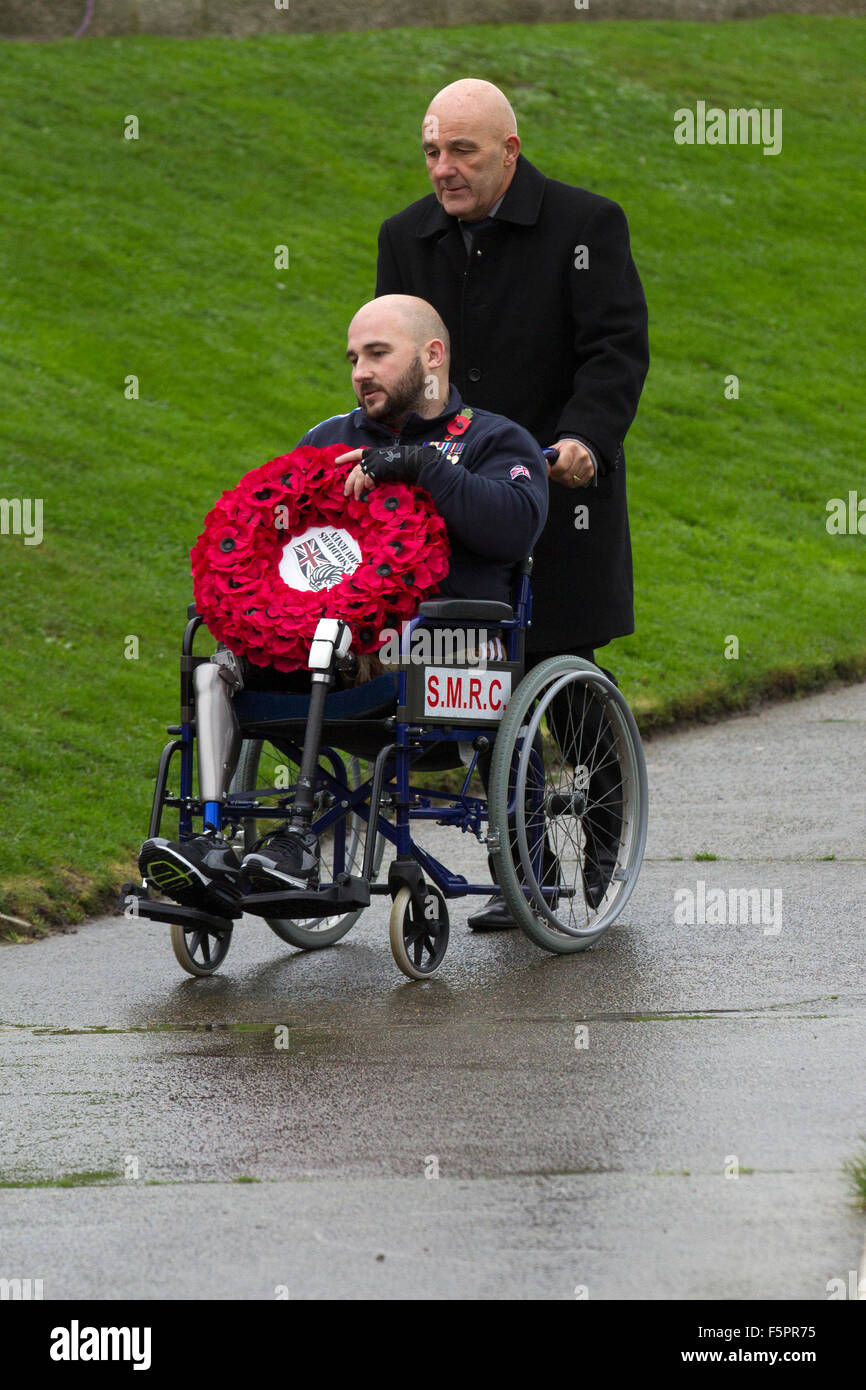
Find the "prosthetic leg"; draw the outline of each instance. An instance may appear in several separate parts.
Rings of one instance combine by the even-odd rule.
[[[326,698],[340,666],[347,663],[352,634],[347,624],[335,619],[321,619],[318,624],[310,652],[311,694],[299,774],[290,818],[286,826],[268,837],[264,846],[245,855],[240,876],[245,910],[257,915],[305,917],[324,916],[369,904],[369,885],[344,873],[332,887],[318,888],[319,859],[318,842],[312,829],[315,807],[315,790]]]
[[[291,817],[287,825],[268,838],[266,847],[245,856],[242,873],[242,886],[247,892],[268,891],[280,886],[301,889],[313,885],[318,875],[318,843],[311,829],[313,817],[315,784],[326,696],[334,682],[337,662],[347,654],[351,639],[349,626],[335,619],[322,619],[318,624],[310,652],[311,694],[303,749]]]
[[[173,842],[161,836],[146,840],[139,854],[139,866],[144,880],[188,908],[235,917],[240,913],[240,861],[220,833],[223,801],[240,751],[241,737],[232,697],[243,685],[239,662],[231,652],[221,648],[209,661],[196,667],[193,676],[196,702],[197,752],[200,797],[204,803],[204,833],[190,840]]]
[[[351,632],[347,624],[335,619],[322,619],[317,627],[310,653],[311,695],[301,764],[290,820],[240,861],[221,833],[224,802],[243,742],[232,698],[244,685],[239,661],[224,647],[209,660],[196,666],[193,674],[196,711],[196,741],[199,793],[203,807],[204,833],[177,843],[158,836],[145,841],[138,860],[144,880],[188,908],[237,916],[244,910],[264,916],[326,916],[369,904],[369,888],[365,881],[341,874],[339,882],[321,891],[318,886],[319,856],[317,839],[313,831],[316,781],[326,697],[334,683],[337,669],[355,660],[349,654]]]
[[[211,657],[210,662],[197,666],[193,674],[196,708],[196,741],[199,793],[204,805],[204,830],[220,831],[222,804],[240,753],[241,735],[232,697],[244,687],[238,659],[229,651],[221,648]]]

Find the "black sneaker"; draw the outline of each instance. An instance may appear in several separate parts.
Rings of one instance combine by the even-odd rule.
[[[282,888],[291,890],[314,888],[319,882],[319,846],[315,835],[310,832],[300,832],[285,828],[271,835],[263,846],[246,854],[241,865],[241,884],[244,891],[252,893],[269,892]]]
[[[147,882],[181,905],[219,912],[222,907],[235,905],[240,899],[239,875],[241,866],[235,852],[218,833],[209,832],[184,842],[171,842],[161,837],[147,840],[140,851],[139,868]]]

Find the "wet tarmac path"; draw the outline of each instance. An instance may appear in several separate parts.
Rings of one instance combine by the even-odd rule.
[[[548,957],[516,932],[476,937],[464,925],[474,903],[452,904],[451,948],[437,978],[407,983],[390,958],[386,900],[377,899],[343,943],[318,953],[295,952],[255,920],[241,924],[219,975],[194,981],[179,971],[164,926],[115,917],[0,955],[2,1137],[0,1149],[0,1275],[43,1279],[45,1298],[373,1297],[598,1298],[827,1298],[827,1282],[858,1268],[866,1222],[852,1207],[841,1169],[866,1129],[863,1076],[866,1035],[866,686],[853,686],[646,744],[652,808],[646,865],[622,920],[591,950],[574,957]],[[719,887],[764,891],[765,921],[690,925],[681,918]],[[473,839],[433,828],[422,841],[464,873],[479,874],[485,855]]]

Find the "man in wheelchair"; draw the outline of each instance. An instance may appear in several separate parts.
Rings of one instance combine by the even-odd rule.
[[[546,520],[548,500],[547,464],[539,447],[526,430],[500,415],[466,408],[449,380],[449,334],[433,306],[412,296],[389,295],[362,306],[349,325],[347,351],[357,409],[329,418],[307,432],[299,443],[322,447],[344,442],[347,448],[337,461],[353,463],[344,492],[357,497],[380,481],[419,485],[430,494],[446,524],[451,547],[450,571],[439,592],[445,597],[511,602],[514,571],[530,552]],[[221,833],[218,821],[242,742],[232,700],[245,683],[276,690],[309,691],[320,675],[316,669],[290,675],[254,667],[223,648],[194,671],[199,795],[206,808],[204,833],[184,842],[152,837],[142,845],[138,865],[147,882],[180,904],[216,914],[234,914],[243,894],[309,888],[317,882],[318,858],[315,837],[286,825],[241,860]]]

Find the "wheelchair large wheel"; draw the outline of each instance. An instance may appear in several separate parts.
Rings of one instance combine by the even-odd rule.
[[[636,884],[646,840],[648,800],[646,770],[639,733],[627,703],[615,685],[597,667],[575,656],[560,656],[541,663],[518,684],[496,736],[490,776],[490,852],[496,877],[513,918],[536,944],[555,953],[573,953],[593,944],[620,914]]]
[[[232,785],[232,792],[256,790],[257,799],[274,804],[287,797],[290,803],[298,772],[297,764],[284,752],[268,740],[244,740]],[[301,949],[314,950],[333,945],[348,933],[361,915],[362,909],[341,915],[308,919],[266,919],[268,925],[280,939]],[[352,813],[345,820],[344,870],[355,876],[360,875],[363,863],[366,834],[366,824],[361,816]],[[279,822],[251,817],[242,821],[243,853],[250,851],[259,838]],[[320,837],[321,879],[334,879],[336,840],[333,828]],[[345,758],[345,777],[349,789],[356,789],[364,780],[360,761],[353,756]],[[385,841],[378,835],[373,867],[374,880],[381,864]],[[322,787],[316,790],[317,806],[324,811],[329,793]],[[333,776],[338,771],[324,752],[321,757],[322,766]]]
[[[172,947],[178,963],[190,974],[197,977],[209,976],[217,969],[227,955],[232,940],[232,925],[228,924],[225,928],[218,931],[206,927],[188,926],[172,923],[170,930]]]

